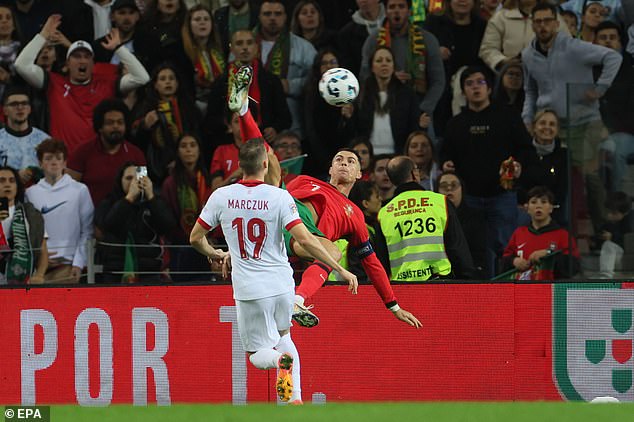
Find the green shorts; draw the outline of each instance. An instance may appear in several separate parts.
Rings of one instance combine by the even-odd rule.
[[[326,237],[317,227],[313,219],[312,214],[308,207],[300,201],[294,198],[298,211],[300,218],[310,233],[320,237]],[[291,257],[295,255],[291,247],[291,242],[292,236],[288,230],[284,229],[283,232],[284,239],[288,256]]]

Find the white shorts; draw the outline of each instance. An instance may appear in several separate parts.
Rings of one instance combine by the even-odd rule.
[[[236,300],[236,307],[238,326],[240,336],[244,350],[248,352],[256,352],[263,349],[272,349],[277,345],[280,339],[279,331],[283,331],[289,329],[291,325],[292,312],[294,303],[294,291],[284,294],[260,299],[245,301]]]

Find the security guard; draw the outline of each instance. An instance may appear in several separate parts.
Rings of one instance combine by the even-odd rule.
[[[473,278],[475,270],[468,246],[454,208],[444,195],[424,190],[419,183],[420,179],[415,163],[408,156],[396,156],[388,162],[387,172],[390,179],[396,187],[394,198],[379,211],[379,220],[381,229],[386,241],[391,269],[391,276],[393,281],[421,281],[438,278]]]

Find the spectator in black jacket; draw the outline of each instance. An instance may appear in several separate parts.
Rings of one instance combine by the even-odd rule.
[[[138,24],[141,17],[139,9],[134,0],[116,0],[112,5],[110,9],[110,16],[112,21],[112,25],[119,30],[119,35],[122,43],[143,62],[148,62],[147,58],[155,50],[147,51],[139,51],[135,43],[135,35],[137,31]],[[114,55],[113,51],[105,49],[101,44],[105,40],[105,36],[98,39],[92,43],[94,54],[94,58],[96,62],[104,62],[114,64],[120,64],[118,56]]]
[[[247,30],[253,28],[256,24],[258,20],[258,6],[254,0],[229,0],[227,5],[216,10],[214,14],[214,25],[220,36],[221,44],[224,49],[225,55],[229,55],[231,37],[233,33],[239,30]]]
[[[109,246],[101,245],[97,248],[104,268],[103,282],[117,282],[158,281],[162,278],[159,273],[164,267],[165,255],[161,237],[175,229],[176,222],[168,206],[154,191],[151,179],[138,173],[137,166],[133,163],[125,163],[120,169],[112,192],[99,205],[95,213],[95,224],[103,232],[103,241],[124,246]],[[145,272],[152,272],[155,274],[142,274]]]
[[[449,120],[440,156],[443,171],[455,172],[464,180],[470,181],[465,194],[465,201],[470,207],[485,209],[488,226],[488,236],[489,269],[494,269],[496,257],[500,256],[517,225],[517,193],[512,189],[513,181],[520,176],[522,168],[521,163],[530,145],[530,139],[519,114],[511,108],[492,104],[490,100],[491,83],[484,68],[474,66],[466,69],[461,75],[460,81],[462,90],[467,100],[467,106],[461,113]],[[502,170],[510,176],[503,183],[500,176]]]
[[[326,26],[324,16],[321,8],[316,0],[300,0],[294,8],[291,21],[291,31],[295,34],[307,40],[318,50],[325,48],[333,48],[335,44],[335,40],[336,32]]]

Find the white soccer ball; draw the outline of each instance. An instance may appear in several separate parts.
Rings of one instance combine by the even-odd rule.
[[[355,100],[359,92],[359,84],[357,79],[353,73],[344,68],[334,68],[327,71],[323,74],[319,83],[319,90],[320,94],[328,104],[340,107],[350,103]]]

